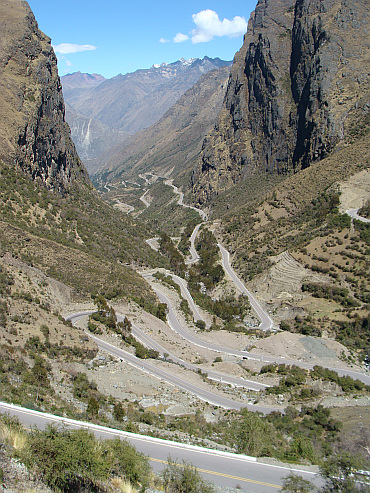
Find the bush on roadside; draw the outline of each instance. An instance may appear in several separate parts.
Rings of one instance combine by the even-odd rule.
[[[162,474],[164,490],[167,493],[214,493],[215,491],[211,484],[203,480],[200,474],[195,467],[185,462],[181,464],[177,464],[169,457],[167,465]]]

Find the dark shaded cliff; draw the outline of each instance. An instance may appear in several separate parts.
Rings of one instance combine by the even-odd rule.
[[[193,175],[193,191],[199,203],[204,203],[215,193],[225,189],[251,174],[260,173],[288,173],[302,169],[330,154],[338,145],[342,147],[362,133],[368,119],[369,105],[369,4],[364,0],[260,0],[251,16],[243,46],[235,57],[223,106],[214,129],[204,141],[200,161]]]
[[[48,37],[39,30],[36,20],[27,3],[19,0],[10,0],[0,4],[0,29],[1,33],[0,48],[0,157],[6,164],[16,164],[34,180],[41,182],[49,189],[64,194],[70,187],[89,183],[86,171],[80,161],[70,136],[69,128],[64,118],[65,111],[61,85],[57,69],[57,60]]]

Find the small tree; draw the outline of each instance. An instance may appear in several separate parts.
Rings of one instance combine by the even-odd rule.
[[[87,410],[86,411],[88,415],[90,418],[94,418],[98,416],[99,410],[99,404],[97,400],[95,398],[91,396],[88,400]]]
[[[131,333],[132,329],[132,325],[129,319],[128,319],[126,315],[123,322],[119,322],[117,325],[121,330],[123,340],[124,339],[126,339]]]
[[[165,469],[163,470],[162,475],[164,490],[167,493],[214,493],[215,491],[211,484],[203,480],[200,474],[195,467],[185,462],[178,464],[174,462],[169,458]]]
[[[156,317],[164,321],[166,321],[167,311],[167,305],[164,303],[158,303],[157,309],[156,312]]]
[[[98,308],[98,310],[100,313],[104,313],[108,311],[109,308],[106,300],[102,295],[98,295],[94,300]]]
[[[317,490],[314,485],[309,481],[300,476],[296,475],[292,473],[283,480],[283,486],[281,492],[284,493],[312,493]]]
[[[117,402],[114,406],[113,413],[114,418],[118,421],[122,421],[122,420],[125,415],[126,414],[121,402]]]

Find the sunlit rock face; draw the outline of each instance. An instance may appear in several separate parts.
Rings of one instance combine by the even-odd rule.
[[[344,145],[356,126],[361,126],[368,116],[369,106],[369,55],[370,41],[367,27],[369,22],[369,6],[365,0],[260,0],[250,18],[243,46],[235,57],[223,106],[214,129],[204,140],[201,157],[192,177],[193,191],[199,203],[204,203],[214,194],[255,173],[290,173],[304,168],[328,155],[340,145]]]
[[[10,0],[0,5],[0,29],[2,34],[0,44],[0,157],[5,163],[17,165],[34,180],[41,182],[49,189],[65,194],[72,185],[88,184],[87,174],[80,161],[70,136],[69,127],[64,118],[65,111],[61,85],[57,68],[57,60],[48,37],[39,30],[34,16],[27,3],[19,0]]]

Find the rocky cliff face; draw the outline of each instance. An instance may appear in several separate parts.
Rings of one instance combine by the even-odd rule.
[[[204,141],[201,159],[193,175],[193,191],[200,203],[207,201],[213,193],[224,189],[253,173],[286,173],[304,168],[328,155],[339,144],[343,145],[363,127],[369,112],[369,7],[366,0],[260,0],[250,19],[243,46],[235,57],[223,106],[214,129]]]
[[[49,39],[39,29],[36,21],[27,3],[20,0],[9,0],[0,4],[0,28],[1,34],[0,53],[0,158],[6,163],[16,164],[33,179],[41,182],[50,189],[64,194],[71,186],[89,182],[87,174],[79,159],[70,135],[69,127],[64,119],[64,104],[61,86],[57,70],[57,61]]]

